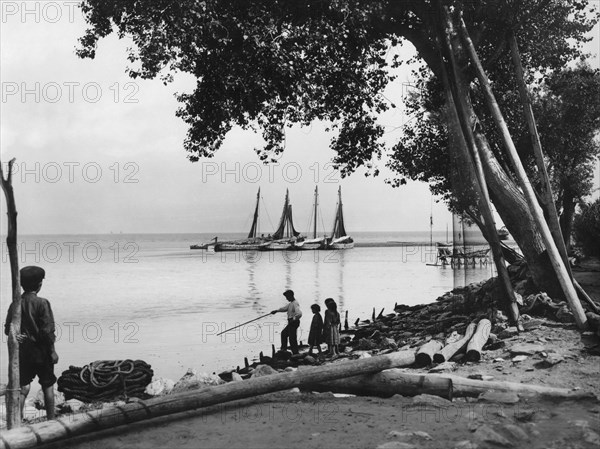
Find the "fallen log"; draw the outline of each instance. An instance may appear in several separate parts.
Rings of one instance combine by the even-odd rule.
[[[306,391],[331,392],[366,396],[390,397],[396,394],[404,396],[415,396],[421,394],[436,395],[451,400],[453,396],[452,380],[444,378],[438,378],[421,374],[406,373],[399,370],[400,375],[396,375],[396,369],[390,369],[371,375],[365,375],[357,376],[314,384],[310,384],[300,388]]]
[[[514,393],[521,397],[539,397],[561,399],[594,399],[594,394],[562,388],[498,381],[485,381],[466,378],[450,374],[408,373],[400,369],[389,369],[373,375],[363,375],[303,386],[302,390],[323,391],[360,395],[372,395],[387,397],[397,394],[405,396],[413,396],[421,394],[432,394],[450,399],[458,397],[477,397],[482,393],[489,391]]]
[[[470,323],[466,328],[464,337],[457,341],[449,344],[444,347],[439,351],[434,354],[433,359],[434,363],[442,363],[451,358],[452,356],[461,351],[466,347],[473,335],[476,329],[477,325],[474,323]]]
[[[488,340],[491,329],[491,323],[488,319],[484,319],[480,320],[473,336],[469,342],[467,348],[466,359],[469,361],[479,361],[481,358],[481,352],[482,348]]]
[[[122,406],[116,406],[79,414],[70,415],[53,420],[14,429],[3,433],[0,437],[0,449],[25,449],[83,434],[157,417],[200,408],[310,384],[352,376],[376,373],[389,368],[413,365],[415,357],[413,351],[404,351],[368,358],[349,361],[295,371],[254,378],[241,382],[234,382],[194,391],[187,391],[142,401],[138,400]]]
[[[436,340],[431,340],[420,347],[417,352],[415,359],[417,366],[427,366],[432,363],[434,354],[441,350],[444,344]]]

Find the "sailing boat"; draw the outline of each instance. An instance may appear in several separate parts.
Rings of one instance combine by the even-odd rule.
[[[214,251],[248,251],[261,249],[263,246],[268,245],[264,238],[257,237],[259,212],[260,196],[260,187],[257,194],[256,206],[253,217],[253,221],[247,238],[242,240],[233,241],[219,242],[215,239],[214,247]]]
[[[328,248],[333,249],[350,249],[354,247],[354,242],[352,238],[346,234],[344,223],[342,206],[341,191],[341,185],[338,190],[338,203],[337,208],[332,235],[328,244]]]
[[[316,185],[315,190],[314,206],[313,239],[305,239],[299,242],[294,243],[297,249],[308,250],[315,250],[325,248],[326,244],[325,237],[317,238],[317,226],[318,204],[318,188]]]
[[[287,188],[284,205],[282,213],[277,230],[276,230],[272,236],[272,241],[268,242],[260,247],[261,250],[284,250],[293,249],[295,244],[299,239],[300,233],[294,229],[292,214],[292,207],[289,201],[289,191]]]

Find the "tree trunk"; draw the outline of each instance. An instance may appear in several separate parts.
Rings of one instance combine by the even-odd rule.
[[[559,220],[562,233],[562,237],[565,245],[567,254],[569,252],[571,245],[570,246],[573,219],[575,211],[576,204],[573,197],[569,192],[565,191],[562,198],[562,212]]]
[[[21,317],[21,291],[19,275],[17,241],[17,214],[12,185],[12,170],[15,159],[9,160],[7,177],[5,178],[0,161],[0,183],[6,197],[8,221],[7,232],[7,244],[11,269],[12,293],[12,309],[11,324],[7,341],[9,362],[8,367],[8,384],[6,390],[6,402],[7,424],[8,429],[21,426],[20,384],[19,361],[19,344],[16,338],[20,331]]]

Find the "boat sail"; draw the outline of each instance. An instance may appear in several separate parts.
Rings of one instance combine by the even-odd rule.
[[[299,249],[306,250],[315,250],[325,248],[326,244],[325,237],[317,238],[317,228],[318,206],[318,188],[316,185],[315,189],[314,206],[313,216],[314,214],[313,229],[313,239],[305,239],[299,242],[295,242],[295,247]]]
[[[282,213],[277,230],[272,234],[272,240],[259,248],[262,250],[284,250],[293,249],[296,242],[299,240],[300,232],[296,231],[294,227],[292,215],[292,207],[289,201],[289,190],[287,189]]]
[[[338,190],[338,202],[332,235],[328,244],[328,248],[333,249],[350,249],[354,247],[354,242],[352,238],[346,234],[343,215],[341,192],[341,185]]]
[[[260,187],[258,190],[252,225],[246,239],[231,241],[219,242],[215,240],[214,244],[208,246],[213,246],[214,251],[247,251],[258,250],[269,243],[263,237],[257,237],[258,227],[260,196]]]

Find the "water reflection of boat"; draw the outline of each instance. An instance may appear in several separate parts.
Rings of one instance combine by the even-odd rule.
[[[338,202],[332,235],[327,245],[327,248],[332,249],[350,249],[354,247],[354,241],[352,237],[348,236],[345,229],[342,206],[341,191],[341,185],[338,190]]]

